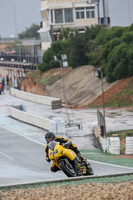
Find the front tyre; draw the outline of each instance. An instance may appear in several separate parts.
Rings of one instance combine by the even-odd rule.
[[[93,168],[92,170],[91,166],[87,166],[86,170],[86,174],[89,175],[94,175]]]
[[[60,161],[59,164],[60,167],[65,174],[69,177],[75,177],[76,175],[76,173],[73,166],[68,160],[64,159],[65,160]]]

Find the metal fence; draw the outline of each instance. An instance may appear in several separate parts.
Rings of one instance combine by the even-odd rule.
[[[0,53],[0,60],[9,61],[13,61],[11,60],[18,62],[23,62],[35,64],[39,64],[41,59],[39,56],[30,56],[25,54],[23,55],[13,54],[15,55],[1,55]]]

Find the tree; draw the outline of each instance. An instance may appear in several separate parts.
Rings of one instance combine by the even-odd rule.
[[[43,57],[43,61],[40,65],[39,63],[38,69],[39,67],[39,70],[43,71],[43,72],[48,70],[51,69],[51,61],[55,58],[53,57],[54,55],[51,48],[50,48],[44,53]]]
[[[35,24],[32,24],[31,27],[27,28],[26,31],[22,32],[23,33],[18,34],[20,39],[29,38],[34,38],[39,39],[39,33],[37,32],[40,28],[40,26]]]
[[[124,42],[120,44],[113,48],[113,49],[110,53],[108,57],[108,61],[105,72],[106,76],[108,82],[112,82],[116,80],[122,79],[123,78],[128,77],[128,61],[127,57],[128,45]]]
[[[108,31],[111,33],[107,33],[107,35],[108,40],[104,45],[102,48],[101,58],[102,62],[102,69],[106,77],[108,82],[112,82],[116,80],[120,79],[133,75],[133,31],[131,28],[133,26],[126,28],[119,27],[121,28],[116,27],[115,29],[111,30]],[[108,36],[112,35],[112,33],[115,37],[112,39],[109,37]]]
[[[80,33],[77,31],[75,31],[75,34],[71,36],[70,43],[69,42],[71,49],[69,53],[69,62],[70,66],[72,66],[73,68],[77,68],[76,67],[88,64],[88,58],[86,54],[87,52],[87,41],[86,43],[84,35]]]
[[[70,30],[69,28],[62,28],[58,31],[60,32],[59,38],[60,36],[60,40],[64,40],[69,39],[71,34],[73,34]]]
[[[53,56],[56,55],[60,59],[60,54],[67,54],[69,65],[74,68],[85,65],[89,64],[93,64],[94,66],[98,66],[102,65],[102,69],[103,73],[106,77],[108,82],[112,82],[116,80],[121,79],[133,75],[133,24],[129,27],[121,27],[105,28],[101,26],[97,26],[86,29],[85,33],[80,34],[77,30],[69,33],[69,30],[62,29],[61,38],[64,40],[60,40],[53,42],[50,49],[44,53],[43,62],[40,68],[46,70],[59,66],[60,65],[54,62]]]

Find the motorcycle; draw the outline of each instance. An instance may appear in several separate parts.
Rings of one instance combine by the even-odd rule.
[[[55,141],[50,141],[48,145],[49,149],[49,159],[60,169],[69,177],[73,177],[85,175],[92,175],[94,174],[93,170],[88,162],[86,165],[86,162],[82,161],[78,158],[76,154],[73,150],[65,148],[60,143]]]

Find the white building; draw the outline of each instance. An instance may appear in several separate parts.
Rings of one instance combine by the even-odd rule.
[[[84,32],[86,28],[87,27],[94,26],[98,24],[104,24],[106,25],[110,23],[109,21],[108,8],[108,0],[102,0],[102,12],[103,14],[101,18],[100,15],[99,9],[100,1],[100,0],[45,0],[41,0],[41,8],[40,13],[41,11],[42,20],[41,27],[39,31],[41,39],[42,53],[48,48],[50,47],[51,42],[58,39],[59,29],[62,28],[77,29],[80,31],[78,32]]]

